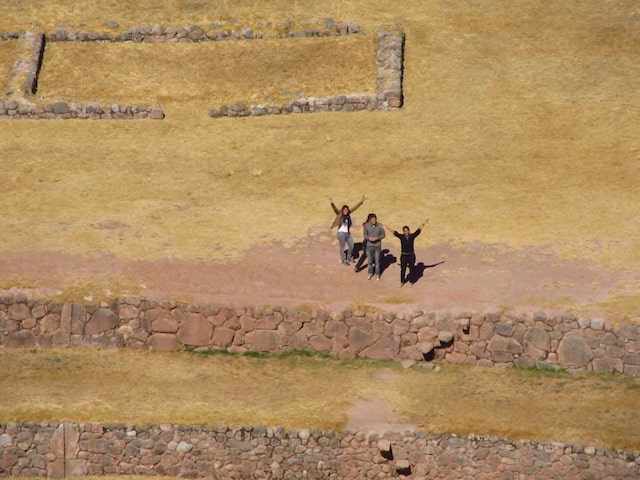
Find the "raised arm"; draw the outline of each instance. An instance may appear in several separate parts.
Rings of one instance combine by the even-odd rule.
[[[354,205],[354,206],[350,209],[352,213],[353,212],[363,204],[366,199],[365,195],[362,195],[362,196],[359,202]]]
[[[418,236],[421,232],[422,230],[429,221],[429,219],[427,218],[414,233],[415,233],[415,236]]]
[[[335,214],[337,215],[339,212],[338,208],[336,207],[332,198],[333,197],[329,197],[330,204]]]

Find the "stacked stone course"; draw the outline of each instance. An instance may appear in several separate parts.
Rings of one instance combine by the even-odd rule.
[[[352,93],[320,98],[312,97],[304,97],[298,98],[285,105],[279,105],[272,103],[250,104],[240,101],[230,106],[224,105],[219,108],[212,107],[209,111],[211,117],[242,117],[280,114],[326,112],[383,111],[395,110],[401,108],[403,104],[402,85],[404,34],[401,26],[397,24],[381,26],[378,32],[377,43],[377,64],[378,68],[376,81],[377,93]]]
[[[73,102],[57,102],[45,104],[32,103],[24,100],[8,99],[0,101],[0,118],[27,119],[146,119],[164,119],[164,112],[161,106],[157,103],[153,106],[139,105],[102,104],[98,102],[89,102],[85,104]]]
[[[140,119],[163,119],[165,115],[161,106],[157,102],[154,106],[138,105],[121,105],[116,103],[105,105],[98,102],[89,102],[85,104],[61,101],[43,104],[33,101],[33,96],[36,92],[39,72],[44,52],[45,35],[41,33],[35,34],[31,32],[5,33],[1,37],[5,39],[18,39],[22,41],[24,51],[15,62],[6,89],[7,99],[0,99],[0,119]]]
[[[362,34],[359,26],[351,21],[341,22],[328,18],[323,21],[312,20],[259,23],[253,26],[242,26],[239,22],[213,23],[208,26],[189,25],[179,28],[145,25],[115,32],[86,32],[63,28],[48,34],[28,32],[0,32],[0,40],[22,40],[25,50],[16,61],[6,89],[7,99],[0,98],[0,118],[11,119],[161,119],[165,116],[161,106],[132,106],[115,104],[105,105],[95,102],[80,104],[73,102],[59,102],[43,105],[32,100],[37,88],[37,80],[46,42],[72,41],[77,42],[136,42],[159,43],[217,41],[283,38],[319,37]],[[248,105],[243,102],[236,102],[231,106],[209,109],[211,117],[240,117],[273,114],[306,113],[334,111],[382,111],[398,109],[403,103],[402,84],[403,32],[399,25],[382,26],[378,34],[377,68],[377,93],[348,93],[325,98],[305,97],[298,98],[285,105],[267,104]],[[110,28],[119,28],[116,22],[107,22]]]
[[[109,475],[160,475],[187,478],[231,479],[236,478],[284,479],[299,478],[355,479],[368,478],[441,478],[512,479],[525,478],[635,479],[640,477],[640,452],[628,452],[555,442],[511,441],[499,437],[405,432],[380,435],[349,431],[338,432],[304,429],[269,428],[262,426],[235,426],[117,425],[61,423],[25,423],[0,424],[0,477],[19,476],[56,478]]]
[[[85,31],[62,27],[55,31],[45,34],[47,41],[100,42],[168,43],[184,42],[188,43],[208,41],[234,41],[239,40],[320,37],[354,35],[362,33],[360,27],[354,21],[336,21],[330,17],[323,20],[301,20],[297,21],[289,19],[281,22],[259,22],[254,25],[242,25],[239,20],[213,22],[208,25],[189,24],[182,27],[174,27],[157,24],[152,25],[144,24],[120,30],[120,25],[113,21],[106,22],[107,31]],[[17,39],[24,35],[25,31],[5,31],[0,33],[0,40]]]
[[[24,295],[0,294],[0,348],[93,346],[108,348],[147,348],[161,350],[180,349],[277,352],[300,350],[323,352],[342,358],[360,357],[405,360],[411,363],[428,360],[484,366],[516,365],[520,367],[563,368],[573,371],[590,371],[640,375],[640,325],[637,321],[615,325],[600,319],[577,318],[569,312],[561,313],[544,312],[520,313],[514,311],[481,313],[440,311],[426,312],[419,310],[409,313],[288,309],[276,306],[254,307],[205,306],[133,297],[91,305],[30,300]]]

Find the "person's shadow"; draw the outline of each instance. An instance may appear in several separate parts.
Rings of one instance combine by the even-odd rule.
[[[366,261],[366,256],[365,247],[363,242],[358,242],[354,244],[353,256],[353,260],[358,259],[354,268],[357,273],[365,268],[364,264]]]
[[[426,265],[422,262],[417,263],[411,270],[409,274],[409,278],[408,279],[411,284],[417,283],[424,275],[424,271],[429,268],[433,268],[442,264],[446,262],[444,260],[433,264]]]
[[[387,268],[391,265],[395,263],[396,263],[397,259],[394,255],[389,253],[389,249],[383,249],[381,253],[380,266],[380,274],[382,275]]]

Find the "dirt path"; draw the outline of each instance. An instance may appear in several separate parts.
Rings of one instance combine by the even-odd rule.
[[[448,243],[437,244],[417,250],[419,277],[414,285],[399,286],[398,249],[394,242],[387,242],[386,266],[379,281],[367,280],[367,269],[358,272],[339,263],[337,244],[311,237],[290,248],[274,245],[257,246],[237,260],[226,262],[188,262],[175,260],[131,261],[108,255],[86,257],[56,253],[4,253],[0,255],[0,279],[24,279],[34,283],[40,288],[25,290],[35,296],[59,291],[62,286],[86,279],[127,279],[127,285],[138,290],[136,294],[159,299],[173,299],[204,304],[261,306],[278,305],[289,307],[304,305],[318,306],[333,310],[362,305],[370,305],[397,311],[410,311],[414,309],[487,310],[504,307],[543,308],[581,308],[585,315],[602,316],[605,312],[593,305],[605,300],[614,293],[637,292],[640,284],[640,273],[613,271],[592,262],[566,260],[552,255],[539,248],[510,249],[502,246],[473,243],[455,247]]]

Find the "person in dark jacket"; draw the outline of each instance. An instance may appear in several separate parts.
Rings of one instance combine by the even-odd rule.
[[[428,223],[429,219],[426,219],[417,230],[411,233],[409,227],[405,225],[402,229],[403,230],[402,235],[395,230],[393,230],[393,235],[400,239],[401,245],[401,249],[400,264],[401,268],[400,277],[400,287],[404,286],[407,281],[414,279],[414,271],[416,259],[414,245],[415,238],[420,235],[423,227]],[[407,268],[409,271],[409,277],[406,276]]]
[[[352,225],[351,213],[361,206],[365,200],[365,196],[363,195],[360,201],[351,208],[347,205],[343,205],[341,209],[339,210],[334,203],[332,198],[330,196],[329,198],[331,206],[336,216],[330,228],[338,227],[337,236],[339,243],[341,262],[345,265],[349,265],[353,260],[353,254],[354,244],[350,229]],[[347,250],[345,255],[345,243],[347,246]]]

